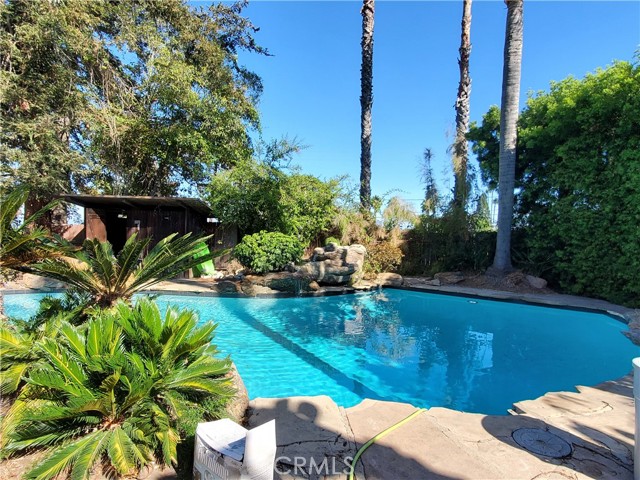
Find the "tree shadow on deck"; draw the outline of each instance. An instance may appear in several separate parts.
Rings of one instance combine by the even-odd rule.
[[[278,447],[275,472],[275,479],[303,479],[346,478],[357,451],[368,438],[364,440],[355,438],[344,410],[339,408],[328,396],[294,397],[278,399],[257,399],[253,401],[248,416],[248,427],[253,428],[274,419],[276,420],[276,434]],[[417,479],[452,480],[456,477],[446,476],[413,459],[399,453],[389,446],[380,442],[370,446],[355,466],[356,480],[409,480]]]

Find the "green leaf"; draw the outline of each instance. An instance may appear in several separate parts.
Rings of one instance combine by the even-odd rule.
[[[111,432],[103,431],[97,431],[90,442],[87,442],[85,446],[79,448],[76,457],[73,467],[70,473],[70,480],[86,480],[90,479],[95,463],[99,460],[103,453],[106,449],[110,439]]]
[[[77,441],[68,444],[55,450],[36,466],[25,474],[25,479],[30,480],[47,480],[52,479],[73,465],[79,454],[84,452],[88,445],[91,444],[105,432],[97,431]]]
[[[107,448],[107,452],[112,464],[118,473],[125,475],[131,473],[136,466],[139,460],[134,449],[134,445],[132,441],[119,425],[112,430]]]

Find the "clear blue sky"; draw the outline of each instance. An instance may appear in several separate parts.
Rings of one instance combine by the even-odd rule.
[[[265,89],[259,105],[264,138],[294,136],[309,147],[295,158],[304,171],[326,178],[348,173],[355,181],[359,178],[361,1],[307,2],[278,2],[256,1],[243,12],[261,29],[255,37],[273,56],[241,55],[240,61],[262,77]],[[372,190],[375,195],[402,188],[405,199],[418,199],[422,197],[418,166],[423,149],[430,146],[435,154],[434,169],[443,191],[451,187],[450,158],[446,152],[454,133],[454,105],[459,75],[457,61],[460,38],[461,1],[377,1],[376,6],[374,40],[374,77]],[[559,2],[525,0],[522,84],[522,106],[529,91],[547,90],[550,81],[563,79],[569,75],[580,77],[617,59],[631,61],[640,44],[640,1],[614,2],[573,1]],[[471,70],[472,83],[471,118],[478,121],[488,107],[500,101],[506,7],[502,1],[477,1],[473,3]]]

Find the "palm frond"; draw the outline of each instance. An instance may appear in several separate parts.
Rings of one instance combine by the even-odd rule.
[[[75,356],[83,360],[86,360],[86,352],[84,338],[80,333],[77,328],[75,328],[67,322],[60,322],[59,332],[60,334],[60,340],[66,342]]]
[[[112,430],[107,450],[107,452],[112,464],[118,473],[123,475],[128,474],[140,463],[140,458],[136,455],[135,446],[133,442],[120,426]]]
[[[70,480],[87,480],[91,477],[92,468],[96,462],[102,455],[106,449],[110,438],[110,432],[98,431],[91,442],[87,442],[85,446],[80,448],[77,453],[73,466],[70,473]]]
[[[0,241],[2,241],[4,235],[2,235],[6,230],[11,228],[11,224],[18,214],[21,207],[26,201],[30,192],[26,187],[22,186],[16,188],[11,192],[3,196],[1,203],[0,201]]]
[[[173,464],[177,464],[177,445],[180,441],[180,437],[178,433],[172,428],[168,428],[166,431],[160,432],[159,431],[157,435],[161,442],[162,456],[163,462],[167,465]]]
[[[30,191],[25,187],[19,187],[0,198],[0,267],[19,270],[26,270],[29,264],[36,262],[48,257],[57,255],[55,246],[50,240],[49,234],[45,229],[35,226],[34,222],[55,206],[58,202],[52,202],[34,214],[26,218],[18,225],[13,224],[21,207],[27,200]]]
[[[104,287],[104,291],[112,291],[116,285],[115,268],[116,259],[114,255],[112,247],[109,242],[102,242],[95,239],[93,240],[84,240],[83,249],[87,254],[92,274]]]
[[[75,462],[79,455],[86,449],[88,445],[93,443],[106,433],[102,431],[98,431],[84,437],[77,441],[70,443],[63,447],[56,450],[34,468],[25,474],[25,479],[30,480],[47,480],[52,479],[69,468]]]
[[[69,356],[69,354],[55,342],[47,338],[40,347],[45,353],[46,358],[64,377],[67,382],[67,385],[71,384],[72,386],[76,387],[79,392],[85,393],[89,391],[85,384],[87,380],[87,376],[79,363]]]
[[[134,233],[126,242],[124,246],[117,256],[118,274],[116,281],[117,284],[124,284],[133,273],[140,259],[142,254],[146,249],[150,242],[151,238],[147,238],[140,241],[137,240],[137,233]]]
[[[136,291],[154,284],[166,279],[174,277],[206,261],[206,257],[193,257],[202,250],[201,243],[206,241],[211,237],[192,236],[190,232],[180,238],[173,234],[159,241],[143,260],[134,275],[134,280],[128,290]]]
[[[0,372],[0,395],[8,395],[17,391],[21,382],[23,381],[26,373],[31,365],[27,362],[22,363],[15,363]]]

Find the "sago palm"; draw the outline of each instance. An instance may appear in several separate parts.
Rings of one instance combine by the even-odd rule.
[[[225,375],[229,368],[229,361],[215,358],[217,351],[211,344],[215,327],[212,323],[198,326],[198,317],[191,311],[179,311],[169,308],[163,317],[153,302],[143,299],[133,308],[121,302],[113,310],[97,312],[84,329],[65,324],[60,328],[58,341],[46,340],[39,346],[43,355],[42,365],[30,372],[27,384],[3,421],[4,453],[9,454],[41,448],[48,448],[46,458],[25,475],[26,479],[43,480],[66,474],[75,479],[87,479],[96,465],[118,475],[133,475],[142,467],[154,461],[164,464],[177,464],[176,448],[179,441],[180,418],[212,397],[228,397],[234,393]]]
[[[27,265],[59,253],[55,245],[50,241],[49,232],[45,229],[35,225],[35,221],[56,205],[53,203],[48,205],[31,216],[26,218],[21,223],[15,223],[21,207],[25,204],[30,191],[24,187],[19,187],[0,198],[0,267],[4,269],[24,270]]]
[[[0,197],[0,281],[6,279],[7,270],[27,271],[30,264],[41,261],[46,258],[58,256],[64,252],[63,244],[54,242],[46,229],[35,225],[36,220],[54,207],[55,203],[50,204],[32,215],[26,218],[21,222],[16,222],[21,207],[25,204],[30,191],[24,187],[19,187]],[[4,316],[4,297],[0,289],[0,317]]]
[[[46,296],[40,303],[40,308],[36,315],[27,321],[10,319],[0,322],[0,395],[14,395],[24,383],[31,369],[37,368],[42,359],[42,351],[38,346],[46,339],[56,339],[60,326],[65,323],[75,323],[80,319],[84,319],[83,311],[86,300],[77,294],[66,292],[65,296],[61,299]]]
[[[44,261],[33,266],[33,270],[40,275],[57,279],[90,296],[93,304],[99,307],[111,307],[119,300],[128,300],[137,292],[158,282],[172,278],[206,261],[207,256],[196,258],[195,255],[202,250],[202,243],[210,237],[193,236],[189,233],[183,236],[170,235],[159,242],[142,258],[151,238],[138,240],[136,233],[129,238],[120,252],[116,256],[110,243],[96,240],[85,240],[82,249],[67,257]]]

